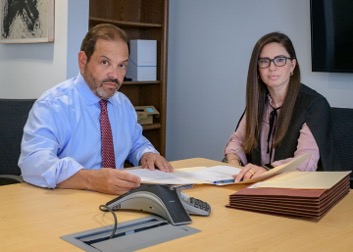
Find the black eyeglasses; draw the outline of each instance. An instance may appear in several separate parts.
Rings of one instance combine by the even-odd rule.
[[[293,58],[291,58],[284,56],[276,56],[276,57],[272,59],[268,58],[259,58],[258,61],[258,67],[262,69],[270,67],[271,62],[273,62],[275,66],[279,67],[283,67],[287,63],[287,59],[291,60]]]

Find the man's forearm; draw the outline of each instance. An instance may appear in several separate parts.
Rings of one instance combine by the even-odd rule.
[[[82,189],[93,190],[94,189],[92,185],[92,178],[94,178],[96,173],[99,171],[95,170],[89,170],[81,169],[76,173],[72,176],[58,184],[57,185],[58,188],[65,188],[78,189]]]

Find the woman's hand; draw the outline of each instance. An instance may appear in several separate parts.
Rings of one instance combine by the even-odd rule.
[[[244,167],[241,170],[238,174],[234,176],[235,180],[235,182],[245,181],[251,179],[251,178],[255,178],[264,173],[267,171],[266,169],[260,166],[255,165],[250,163],[251,164],[248,164]]]

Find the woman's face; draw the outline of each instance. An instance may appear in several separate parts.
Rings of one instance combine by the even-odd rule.
[[[288,85],[291,73],[292,73],[296,65],[296,61],[294,58],[293,60],[289,59],[290,55],[282,45],[278,43],[273,42],[268,44],[264,46],[260,54],[260,59],[264,59],[264,61],[268,61],[268,59],[272,60],[276,58],[277,65],[284,65],[282,66],[276,66],[274,61],[270,61],[270,65],[266,68],[262,68],[258,67],[261,80],[266,84],[269,90],[274,90],[286,92]]]

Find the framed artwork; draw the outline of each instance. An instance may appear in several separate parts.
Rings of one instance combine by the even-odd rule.
[[[0,0],[0,43],[37,43],[54,42],[54,0]]]

